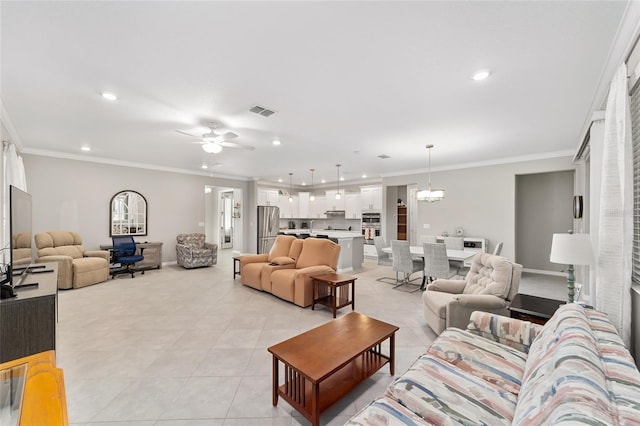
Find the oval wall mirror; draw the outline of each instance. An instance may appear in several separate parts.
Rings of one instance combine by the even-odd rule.
[[[112,197],[110,205],[110,236],[127,235],[137,235],[142,236],[147,235],[147,202],[144,196],[135,191],[130,190],[126,190],[117,193]]]

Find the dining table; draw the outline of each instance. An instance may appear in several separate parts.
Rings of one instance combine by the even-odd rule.
[[[479,251],[475,250],[472,250],[447,249],[447,256],[449,260],[461,261],[465,262],[474,256]],[[424,257],[424,252],[422,246],[410,246],[410,252],[412,256]],[[392,252],[391,247],[386,247],[382,249],[383,252],[391,254]]]

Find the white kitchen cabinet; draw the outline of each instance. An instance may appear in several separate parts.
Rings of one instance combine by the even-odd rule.
[[[375,210],[382,210],[382,186],[370,186],[366,187],[361,187],[361,203],[360,203],[362,211]]]
[[[361,219],[361,197],[359,193],[349,193],[345,195],[345,219]]]
[[[299,218],[298,197],[293,195],[293,201],[289,203],[289,195],[280,195],[279,198],[280,218]]]
[[[306,218],[310,217],[310,211],[309,207],[310,199],[310,193],[306,192],[298,192],[298,210],[299,218]]]
[[[326,218],[325,212],[327,211],[326,204],[326,196],[316,196],[314,201],[309,201],[309,218]]]
[[[279,191],[275,189],[270,189],[258,188],[258,201],[257,205],[264,206],[279,206]]]
[[[325,191],[326,197],[326,204],[327,210],[345,210],[345,196],[344,189],[340,191],[341,195],[341,199],[336,199],[336,195],[337,191],[335,189],[330,191]]]

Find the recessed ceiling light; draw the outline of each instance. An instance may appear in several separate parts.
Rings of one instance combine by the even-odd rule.
[[[325,184],[323,183],[326,183],[326,181],[327,180],[323,179],[322,178],[321,183]]]
[[[102,92],[102,97],[108,100],[113,101],[117,100],[117,96],[114,94],[110,92]]]
[[[476,81],[481,81],[487,79],[491,74],[491,70],[487,69],[480,69],[482,70],[478,70],[473,74],[472,79]]]
[[[278,178],[278,182],[281,183],[283,181],[282,178]]]
[[[200,167],[203,169],[207,169],[209,167],[205,164],[204,164]]]
[[[81,150],[87,152],[91,151],[91,148],[88,146],[83,146],[82,145]]]
[[[282,144],[281,143],[278,139],[274,139],[273,142],[272,142],[274,146],[278,146]]]
[[[306,182],[302,182],[301,184],[302,186],[306,186]]]
[[[367,176],[368,175],[364,174],[362,176],[363,180],[365,178],[367,178]]]

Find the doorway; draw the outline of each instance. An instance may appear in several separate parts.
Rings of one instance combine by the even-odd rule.
[[[234,205],[234,198],[233,191],[220,192],[220,245],[221,249],[226,249],[233,248],[234,232],[234,213],[233,209]]]

